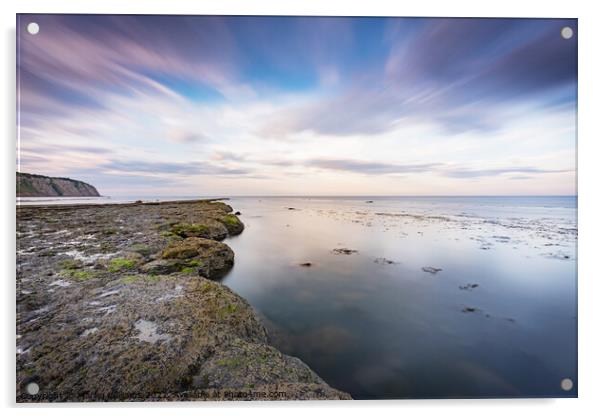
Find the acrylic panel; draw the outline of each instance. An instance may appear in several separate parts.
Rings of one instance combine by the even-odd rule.
[[[108,15],[21,14],[17,16],[17,294],[16,401],[291,400],[577,397],[577,196],[576,177],[577,19],[265,16]]]

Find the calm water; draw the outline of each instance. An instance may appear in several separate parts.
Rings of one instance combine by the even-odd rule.
[[[227,241],[236,253],[236,265],[222,282],[247,299],[265,320],[274,344],[286,353],[300,357],[332,386],[351,393],[354,398],[510,397],[576,396],[577,386],[576,197],[457,197],[267,198],[232,198],[230,202],[246,225],[244,233]],[[564,377],[574,380],[574,389],[566,393],[559,385]],[[349,255],[333,253],[339,247],[358,251]],[[114,198],[106,202],[125,202],[143,198]],[[423,271],[423,266],[443,269],[435,274]],[[310,261],[311,267],[299,266]]]
[[[333,386],[351,393],[354,398],[441,397],[575,396],[577,384],[576,223],[576,199],[559,197],[515,198],[234,198],[231,206],[241,211],[246,227],[244,234],[227,241],[236,253],[236,266],[223,282],[247,299],[266,319],[275,344],[285,352],[300,357]],[[563,378],[575,380],[575,388],[567,393],[559,387]],[[359,251],[351,255],[333,254],[334,248],[347,248]],[[426,266],[443,269],[435,275],[421,270]],[[312,262],[312,267],[299,267],[299,263]],[[478,287],[460,289],[470,284]]]

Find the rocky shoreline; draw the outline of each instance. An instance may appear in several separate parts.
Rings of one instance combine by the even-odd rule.
[[[217,281],[234,264],[234,252],[220,240],[242,233],[244,226],[230,206],[220,201],[205,200],[105,205],[19,206],[17,213],[17,401],[98,401],[351,399],[349,395],[332,388],[299,359],[283,354],[269,344],[266,331],[251,307],[245,300]]]

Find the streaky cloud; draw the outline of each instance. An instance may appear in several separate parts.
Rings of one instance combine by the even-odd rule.
[[[535,174],[558,173],[573,172],[572,170],[562,169],[564,170],[556,169],[543,169],[532,167],[508,167],[504,168],[486,169],[476,170],[464,169],[460,168],[458,169],[444,170],[443,173],[447,176],[457,178],[473,178],[493,176],[508,174]],[[530,177],[518,175],[510,179],[527,179]]]
[[[371,175],[407,174],[410,173],[431,173],[456,178],[470,178],[489,177],[510,174],[515,174],[514,179],[527,179],[531,177],[521,174],[528,174],[532,175],[541,174],[575,172],[570,169],[544,169],[526,166],[512,166],[488,169],[474,169],[458,166],[451,166],[441,163],[399,164],[357,160],[343,159],[311,159],[302,163],[307,166],[330,170],[350,172]]]
[[[358,173],[373,174],[392,174],[428,172],[441,165],[436,163],[416,164],[394,164],[386,163],[344,159],[313,159],[305,162],[304,165],[324,169],[345,171]]]
[[[233,168],[212,164],[205,162],[157,162],[128,160],[130,161],[114,161],[101,165],[100,168],[111,171],[117,172],[137,174],[143,173],[150,174],[166,174],[189,175],[245,175],[251,173],[250,170],[239,168]]]
[[[394,39],[384,75],[382,68],[365,68],[362,75],[350,80],[344,89],[333,95],[328,95],[306,105],[283,110],[259,131],[269,137],[280,137],[304,131],[333,136],[374,135],[393,130],[398,124],[407,120],[430,120],[439,124],[449,132],[454,134],[473,130],[486,132],[499,128],[502,122],[496,114],[507,107],[523,101],[537,101],[542,108],[549,102],[572,102],[576,101],[577,57],[576,39],[565,40],[560,35],[561,27],[568,25],[576,27],[576,20],[466,19],[427,19],[427,23],[414,25],[410,31],[405,31],[398,35],[402,40]],[[397,41],[403,44],[402,48],[395,47]]]

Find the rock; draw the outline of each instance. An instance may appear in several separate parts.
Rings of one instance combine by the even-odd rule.
[[[72,258],[61,261],[59,264],[63,269],[80,269],[83,267],[83,263],[81,260],[75,259],[70,259]]]
[[[191,237],[195,237],[206,238],[216,240],[222,240],[228,236],[228,230],[222,222],[212,219],[205,219],[204,221],[195,223],[177,223],[171,226],[171,232],[174,234],[184,238]]]
[[[229,343],[228,348],[223,348],[200,366],[193,387],[210,388],[227,385],[233,388],[243,388],[250,385],[260,385],[271,379],[276,375],[280,378],[288,378],[291,382],[300,383],[320,383],[321,379],[303,363],[298,359],[283,354],[263,341],[258,343],[245,341],[238,338]]]
[[[162,256],[163,259],[186,259],[194,257],[199,256],[199,250],[201,247],[201,238],[191,237],[185,239],[181,241],[171,243],[167,248],[163,251]]]
[[[443,270],[441,268],[437,268],[429,266],[425,266],[427,267],[422,267],[422,271],[433,274],[437,274],[439,272]]]
[[[145,264],[140,267],[141,272],[153,275],[159,275],[175,273],[180,271],[181,267],[178,262],[174,261],[159,259],[160,260],[155,260]]]
[[[216,219],[226,227],[228,234],[232,236],[240,234],[244,229],[244,225],[239,219],[236,215],[230,214],[225,215]]]
[[[180,270],[186,267],[198,267],[198,271],[199,275],[207,278],[215,279],[223,276],[234,265],[234,253],[226,244],[212,240],[193,237],[171,244],[162,252],[162,259],[188,259],[188,264],[181,264]],[[197,259],[196,264],[189,259]]]
[[[223,285],[202,278],[192,279],[180,278],[160,279],[151,284],[144,279],[135,280],[120,288],[117,294],[99,299],[110,298],[115,307],[92,321],[77,320],[66,327],[57,324],[66,317],[54,316],[53,324],[39,329],[28,372],[18,383],[19,390],[24,389],[31,375],[35,375],[38,383],[46,391],[52,391],[54,400],[59,401],[117,400],[132,399],[140,400],[179,399],[180,392],[193,398],[201,398],[206,391],[235,392],[250,388],[268,392],[286,392],[288,398],[300,399],[317,398],[350,399],[348,395],[331,388],[299,359],[283,354],[268,344],[265,330],[247,303]],[[166,301],[155,301],[173,292],[178,294]],[[35,400],[35,396],[22,395],[24,399]],[[224,401],[233,397],[219,396]]]
[[[229,213],[233,211],[232,207],[229,205],[223,202],[215,200],[211,201],[210,202],[209,207],[215,210],[222,211],[222,212]]]
[[[234,215],[240,216],[241,214],[241,212],[240,211],[236,211]]]
[[[464,307],[462,310],[463,313],[470,313],[477,312],[478,310],[477,308],[471,307]]]
[[[91,401],[154,400],[350,399],[349,395],[330,387],[300,360],[282,353],[269,344],[265,329],[248,303],[225,286],[203,277],[217,278],[232,267],[235,255],[226,244],[208,238],[176,236],[169,231],[176,224],[217,224],[227,230],[217,219],[229,213],[224,203],[187,201],[168,203],[57,207],[17,207],[17,223],[30,231],[19,237],[18,244],[24,254],[17,255],[17,327],[19,332],[17,362],[17,401]],[[42,392],[50,395],[27,395],[27,384],[34,380]],[[59,244],[68,239],[75,242],[67,248]],[[56,251],[54,256],[42,255],[51,248]],[[64,264],[60,262],[75,258],[83,260]],[[238,396],[248,391],[258,395]],[[54,276],[48,276],[47,270],[55,270]],[[116,232],[103,233],[106,228]]]
[[[375,258],[374,263],[385,265],[389,265],[396,264],[396,262],[392,260],[387,259],[383,257],[379,258]]]
[[[148,256],[157,250],[155,250],[151,247],[145,244],[141,243],[136,243],[129,246],[128,250],[132,252],[137,253],[144,257]]]
[[[372,203],[375,201],[369,200],[364,202],[368,203]]]
[[[125,258],[132,261],[137,264],[141,264],[144,260],[144,256],[140,253],[135,251],[130,251],[132,252],[126,252],[124,258]]]
[[[298,264],[302,267],[311,267],[312,265],[312,263],[310,262],[307,262],[303,263]]]
[[[358,253],[358,251],[356,250],[345,248],[337,248],[332,250],[333,253],[339,255],[348,255]]]
[[[480,285],[476,284],[469,284],[471,283],[464,285],[459,287],[460,290],[466,290],[470,291],[478,287]]]
[[[542,255],[548,258],[553,259],[567,260],[570,259],[570,256],[561,252],[556,252],[558,253],[542,253]]]

